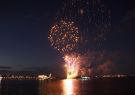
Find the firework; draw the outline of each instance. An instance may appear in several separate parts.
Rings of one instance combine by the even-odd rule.
[[[78,74],[78,73],[82,65],[80,64],[87,63],[91,64],[94,62],[90,62],[91,61],[93,57],[87,62],[89,58],[88,58],[85,56],[84,56],[88,51],[103,50],[104,43],[106,40],[111,28],[111,22],[110,11],[106,9],[104,5],[102,4],[101,0],[63,0],[63,4],[62,5],[58,11],[54,21],[54,23],[49,33],[49,37],[48,37],[52,47],[53,47],[57,50],[64,55],[64,59],[67,71],[67,78],[74,78],[79,75]],[[89,68],[90,67],[88,64],[83,66],[85,69],[85,67]],[[86,71],[82,69],[82,73]],[[82,60],[83,58],[83,62]]]
[[[64,56],[64,60],[66,65],[67,73],[67,78],[74,78],[78,76],[79,69],[81,60],[81,58],[79,54],[69,54]]]
[[[63,3],[60,9],[58,10],[57,15],[55,19],[55,22],[60,21],[58,20],[62,18],[69,19],[70,19],[75,22],[78,26],[79,27],[80,39],[78,43],[79,43],[79,51],[83,51],[82,52],[86,51],[90,49],[94,50],[97,49],[102,49],[104,43],[107,38],[108,34],[110,31],[111,26],[111,22],[110,11],[102,4],[101,0],[63,0]]]
[[[73,21],[61,20],[60,21],[60,22],[55,23],[52,27],[50,31],[49,37],[48,37],[51,43],[51,47],[52,46],[60,52],[63,53],[68,53],[74,50],[75,49],[77,44],[79,40],[78,27],[76,27]]]

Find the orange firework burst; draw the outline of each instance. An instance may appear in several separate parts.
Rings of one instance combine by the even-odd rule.
[[[75,49],[77,44],[79,40],[78,27],[76,27],[73,21],[61,20],[61,21],[54,24],[51,29],[49,35],[49,37],[48,37],[51,43],[51,47],[52,46],[60,52],[63,53],[68,53],[74,50]]]
[[[79,54],[68,54],[70,55],[65,55],[64,58],[66,64],[67,74],[67,78],[73,78],[77,77],[79,70],[80,63],[81,61],[80,62],[81,59]]]

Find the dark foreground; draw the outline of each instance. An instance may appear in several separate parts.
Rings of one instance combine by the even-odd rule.
[[[0,95],[135,95],[135,78],[103,78],[105,79],[101,79],[85,80],[49,80],[42,81],[32,80],[2,80],[0,84]]]

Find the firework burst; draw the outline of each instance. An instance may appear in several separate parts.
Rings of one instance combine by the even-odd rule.
[[[61,20],[62,21],[58,22],[52,26],[51,30],[50,31],[49,37],[48,37],[50,41],[51,45],[52,46],[61,53],[63,54],[71,52],[74,50],[75,50],[77,44],[79,40],[78,27],[76,27],[73,21]]]
[[[57,22],[62,18],[69,20],[67,19],[69,19],[75,22],[79,29],[80,38],[78,42],[79,46],[78,51],[82,53],[86,52],[91,49],[92,50],[103,49],[104,43],[105,42],[110,31],[111,25],[111,21],[110,12],[101,1],[102,0],[63,0],[63,3],[60,9],[59,9],[55,18],[55,22]]]

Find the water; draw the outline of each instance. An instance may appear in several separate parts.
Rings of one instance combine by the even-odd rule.
[[[47,80],[43,81],[31,80],[2,80],[1,84],[0,85],[0,95],[135,95],[135,78],[103,78],[105,79],[101,79],[85,80],[75,80],[77,79],[69,80]]]

